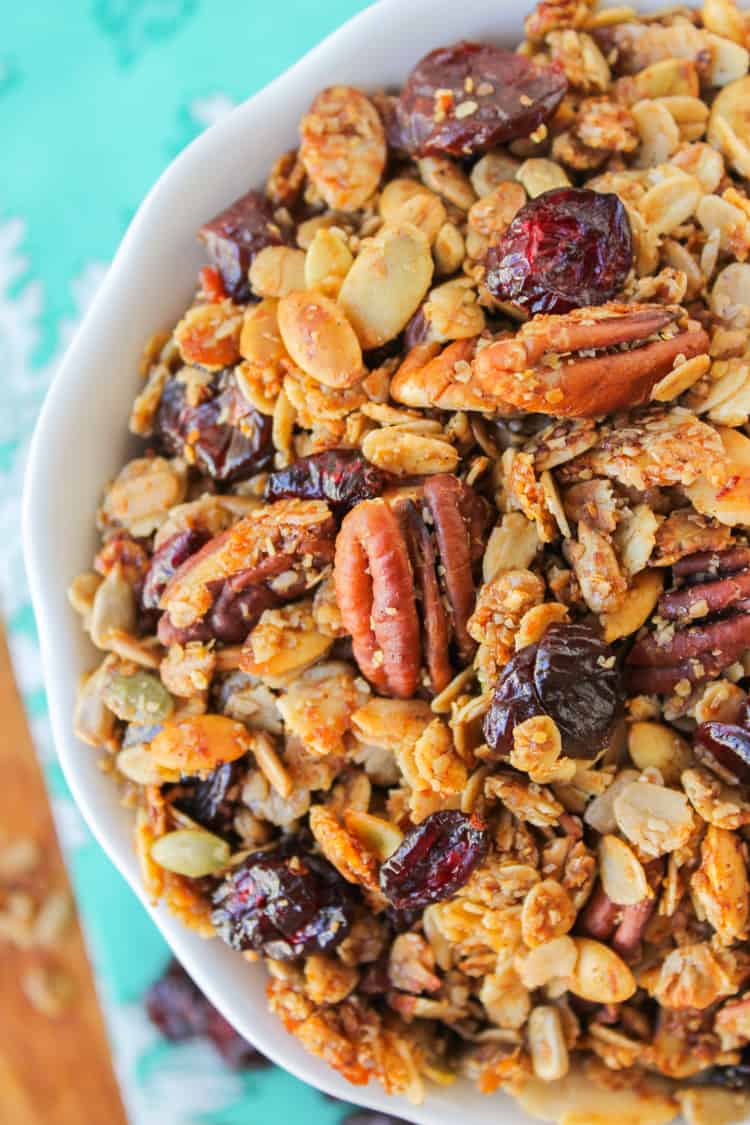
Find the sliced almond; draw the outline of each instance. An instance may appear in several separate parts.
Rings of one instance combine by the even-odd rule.
[[[336,388],[349,387],[361,379],[365,373],[363,366],[361,349],[354,330],[340,307],[322,294],[306,291],[296,291],[282,298],[278,306],[278,320],[281,337],[289,354],[302,370],[324,385]]]
[[[603,888],[609,899],[616,904],[625,906],[639,903],[650,896],[649,887],[643,867],[630,847],[618,837],[611,835],[604,835],[600,841],[598,850],[599,860],[599,873]]]
[[[666,784],[678,786],[682,772],[692,764],[693,758],[688,744],[676,731],[662,723],[642,721],[630,724],[628,735],[628,753],[635,765],[641,770],[652,768],[658,769]]]

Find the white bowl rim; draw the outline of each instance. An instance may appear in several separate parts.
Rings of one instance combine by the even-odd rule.
[[[45,450],[56,433],[58,412],[81,380],[79,363],[95,327],[107,313],[118,308],[122,276],[127,270],[127,260],[152,218],[184,180],[199,169],[201,161],[228,142],[261,105],[266,107],[291,78],[306,84],[328,58],[334,63],[344,50],[356,50],[361,42],[377,41],[383,27],[403,13],[403,0],[378,0],[347,21],[282,74],[196,138],[163,172],[139,207],[122,240],[106,276],[73,339],[47,393],[31,441],[24,486],[22,526],[25,563],[40,641],[43,672],[55,744],[68,785],[95,839],[128,882],[170,946],[209,999],[226,1014],[229,1001],[215,981],[205,958],[198,955],[195,936],[170,914],[164,904],[152,905],[140,880],[134,853],[125,854],[113,839],[105,816],[90,803],[77,762],[84,746],[72,736],[70,711],[57,674],[56,641],[66,627],[46,574],[49,551],[55,548],[46,535],[49,513],[50,471]],[[510,1099],[500,1093],[491,1099],[478,1095],[462,1081],[451,1088],[453,1093],[431,1088],[423,1104],[415,1107],[402,1098],[386,1095],[374,1081],[365,1087],[352,1086],[327,1066],[298,1048],[297,1041],[286,1034],[283,1045],[271,1044],[234,1011],[232,1019],[266,1056],[301,1080],[336,1098],[387,1114],[396,1114],[419,1125],[454,1125],[456,1107],[468,1108],[477,1096],[491,1113],[474,1119],[514,1122],[528,1121]],[[409,20],[433,25],[438,4],[433,0],[409,0]],[[487,15],[487,27],[512,19],[521,35],[520,15],[508,17],[499,12]],[[656,7],[659,0],[641,0],[641,8]],[[430,33],[433,45],[451,39]],[[479,0],[464,0],[464,6],[479,9]],[[309,87],[314,93],[322,84],[317,78]]]

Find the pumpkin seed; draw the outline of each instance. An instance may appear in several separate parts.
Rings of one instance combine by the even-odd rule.
[[[172,872],[192,878],[197,878],[217,873],[227,866],[230,855],[229,845],[219,837],[200,829],[179,829],[166,834],[155,841],[151,848],[151,858],[161,867]]]
[[[130,722],[155,722],[168,718],[175,706],[172,697],[157,677],[140,670],[128,675],[116,675],[105,685],[102,695],[106,706],[120,719]]]

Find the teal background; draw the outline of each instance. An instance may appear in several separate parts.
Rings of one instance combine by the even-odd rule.
[[[205,1044],[164,1045],[144,1018],[140,996],[168,959],[167,949],[131,892],[90,837],[69,796],[52,747],[36,648],[36,634],[21,561],[19,518],[24,461],[29,438],[43,395],[66,345],[142,197],[170,160],[206,126],[264,85],[365,4],[356,0],[263,2],[247,0],[22,0],[2,5],[0,49],[0,351],[4,401],[0,417],[0,597],[17,674],[44,769],[100,987],[123,1093],[132,1125],[266,1125],[277,1111],[302,1111],[307,1125],[335,1125],[347,1110],[274,1068],[239,1077],[227,1071]]]

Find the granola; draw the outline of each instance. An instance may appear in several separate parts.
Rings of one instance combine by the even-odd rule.
[[[106,489],[96,518],[101,540],[90,570],[72,580],[68,599],[101,657],[81,686],[74,724],[80,739],[100,750],[136,817],[136,846],[149,894],[163,898],[186,924],[268,965],[270,1005],[293,1035],[356,1084],[373,1080],[418,1102],[428,1084],[470,1075],[487,1095],[504,1087],[532,1112],[567,1123],[709,1121],[741,1116],[750,1094],[750,223],[749,15],[727,0],[640,17],[627,7],[597,9],[593,0],[543,0],[528,17],[519,52],[464,42],[431,51],[398,91],[365,92],[340,84],[319,93],[300,123],[300,148],[276,159],[264,190],[250,190],[198,232],[210,260],[179,323],[148,341],[130,428],[142,445]]]

